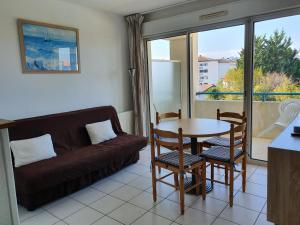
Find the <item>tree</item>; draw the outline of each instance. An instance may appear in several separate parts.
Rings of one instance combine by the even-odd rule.
[[[294,80],[300,80],[300,59],[296,57],[299,52],[298,50],[292,48],[292,41],[290,37],[287,37],[285,32],[283,31],[280,32],[276,30],[268,39],[266,36],[267,35],[255,37],[254,67],[262,69],[263,73],[270,73],[274,72],[281,73],[285,73]],[[244,68],[244,48],[240,53],[240,58],[237,62],[238,68]]]
[[[262,69],[256,68],[254,71],[254,77],[253,81],[254,87],[254,93],[269,93],[280,92],[287,93],[300,92],[300,88],[297,82],[294,82],[287,74],[281,73],[276,73],[276,72],[264,74]],[[219,82],[212,92],[236,92],[243,93],[244,89],[244,71],[240,68],[235,69],[230,69],[226,74],[223,80]],[[207,97],[211,99],[219,100],[221,99],[228,100],[239,100],[243,99],[243,95],[220,95],[214,94]],[[299,98],[299,96],[269,95],[266,100],[271,101],[280,101],[291,98]],[[262,96],[255,95],[253,98],[257,101],[262,101]]]

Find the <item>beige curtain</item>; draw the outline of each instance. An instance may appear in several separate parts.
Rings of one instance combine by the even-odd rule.
[[[147,106],[146,102],[147,98],[146,93],[146,84],[147,79],[145,55],[144,45],[142,33],[142,27],[144,16],[140,14],[136,14],[125,17],[128,24],[129,53],[130,55],[130,66],[129,73],[131,77],[132,90],[133,98],[134,116],[135,132],[136,135],[142,135],[146,136]]]

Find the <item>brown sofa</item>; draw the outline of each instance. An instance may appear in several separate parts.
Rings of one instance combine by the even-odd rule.
[[[10,140],[18,140],[36,137],[47,133],[51,134],[52,139],[57,156],[52,158],[16,168],[14,170],[18,203],[24,206],[29,210],[33,210],[42,205],[49,202],[74,192],[99,180],[135,162],[139,159],[139,151],[147,145],[147,138],[127,134],[123,132],[115,109],[111,106],[104,106],[76,111],[44,116],[20,120],[16,121],[15,125],[9,129]],[[85,124],[103,121],[110,119],[114,130],[117,135],[114,139],[106,141],[96,145],[92,145],[85,127]]]

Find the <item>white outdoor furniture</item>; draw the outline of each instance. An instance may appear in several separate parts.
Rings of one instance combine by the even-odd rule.
[[[279,108],[279,113],[280,115],[276,122],[274,123],[270,126],[259,133],[258,136],[259,137],[265,136],[267,134],[277,127],[286,128],[297,116],[300,112],[300,99],[287,99],[280,103]]]

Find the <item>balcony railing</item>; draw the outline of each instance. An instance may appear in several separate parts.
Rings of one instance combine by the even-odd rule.
[[[300,98],[300,92],[292,92],[294,93],[288,92],[255,92],[254,91],[253,96],[259,96],[263,102],[268,100],[268,97],[271,96],[294,96]],[[222,96],[223,95],[235,95],[244,96],[244,93],[242,92],[197,92],[196,94],[197,96],[204,95]]]

